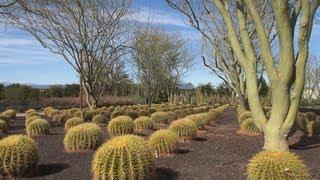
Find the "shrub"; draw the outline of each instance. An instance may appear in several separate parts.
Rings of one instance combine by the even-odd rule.
[[[7,123],[3,120],[0,119],[0,132],[7,132],[7,127],[8,129]]]
[[[149,116],[149,111],[146,109],[142,109],[138,111],[138,115],[139,117],[144,116]]]
[[[38,161],[38,157],[36,144],[34,140],[23,135],[12,135],[5,138],[0,141],[0,169],[1,175],[6,176],[4,175],[20,176],[25,174],[31,170],[35,167]]]
[[[26,126],[26,130],[28,135],[31,136],[39,134],[47,134],[49,133],[50,125],[47,120],[41,119],[35,119]]]
[[[129,110],[125,112],[125,115],[131,117],[133,120],[139,117],[138,112],[134,110]]]
[[[308,170],[306,166],[302,160],[295,154],[291,152],[287,151],[264,151],[255,155],[250,161],[247,168],[248,180],[265,179],[308,179],[310,178]]]
[[[133,132],[133,122],[131,118],[127,116],[118,116],[118,117],[111,119],[112,120],[108,123],[108,127],[107,127],[109,135],[112,136],[117,136],[122,135],[129,134]]]
[[[197,126],[192,120],[186,119],[180,119],[175,121],[174,121],[170,124],[169,129],[170,130],[178,134],[181,140],[191,140],[196,133],[197,131]]]
[[[111,119],[115,118],[119,116],[122,116],[126,113],[122,110],[115,110],[111,113],[110,117]]]
[[[255,133],[259,133],[260,131],[255,125],[253,120],[252,118],[248,118],[244,120],[241,125],[241,129],[245,131]]]
[[[101,144],[103,139],[102,134],[101,128],[97,125],[92,123],[84,123],[77,125],[69,129],[65,136],[64,141],[65,150],[69,152],[74,152],[85,151],[90,149],[94,149],[98,148]]]
[[[155,123],[160,124],[164,124],[168,123],[169,118],[168,117],[167,113],[162,111],[158,111],[160,112],[156,112],[151,115],[151,120]]]
[[[175,153],[173,152],[177,149],[178,145],[179,136],[175,133],[169,130],[159,130],[155,132],[150,136],[148,143],[151,148],[156,155],[157,156],[165,156]]]
[[[305,133],[306,134],[308,134],[307,124],[310,122],[307,118],[306,119],[303,113],[298,113],[296,120],[296,122],[298,129]]]
[[[142,138],[138,136],[132,135],[126,135],[122,136],[115,137],[105,143],[98,149],[94,155],[92,165],[93,179],[150,179],[151,169],[151,162],[152,156],[149,148],[146,141]]]
[[[151,129],[153,128],[153,121],[147,116],[142,116],[138,118],[133,121],[134,126],[134,130],[138,131],[142,130]]]
[[[106,119],[104,115],[100,114],[99,114],[95,116],[94,116],[92,120],[93,123],[97,124],[101,124],[106,123]]]
[[[84,123],[84,122],[83,118],[79,117],[75,117],[68,119],[65,124],[65,130],[67,130],[74,126],[78,125],[82,123]]]

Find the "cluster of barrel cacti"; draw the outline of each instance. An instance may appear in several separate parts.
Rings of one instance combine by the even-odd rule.
[[[67,132],[64,139],[64,146],[66,151],[71,152],[77,152],[86,151],[90,149],[94,149],[98,148],[101,144],[103,139],[102,135],[102,131],[100,127],[98,125],[91,123],[84,123],[77,125],[70,128]]]
[[[303,161],[295,154],[291,152],[287,151],[262,151],[254,156],[250,161],[247,168],[247,174],[249,180],[265,179],[311,179],[307,168]]]

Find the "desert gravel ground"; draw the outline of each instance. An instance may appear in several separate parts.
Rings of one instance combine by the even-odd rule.
[[[176,154],[170,157],[162,157],[154,160],[155,174],[155,179],[159,179],[168,180],[172,179],[193,180],[204,179],[202,180],[241,179],[246,179],[245,171],[247,163],[254,153],[260,151],[263,145],[263,136],[260,134],[250,134],[239,131],[236,119],[236,113],[234,109],[230,109],[225,112],[224,116],[211,123],[205,130],[199,131],[197,136],[193,141],[180,143],[180,147]],[[32,177],[25,177],[20,179],[41,179],[64,180],[68,179],[73,180],[86,180],[92,178],[91,171],[91,162],[94,151],[83,153],[67,153],[64,151],[63,140],[65,132],[63,126],[52,126],[50,135],[42,135],[35,138],[38,145],[39,153],[39,166],[36,174]],[[303,138],[301,132],[297,132],[290,140],[292,150],[300,155],[310,169],[311,174],[314,179],[320,179],[319,163],[320,161],[320,138],[316,137],[309,139]],[[24,133],[24,118],[20,115],[12,125],[12,130],[9,131],[10,134],[19,133]],[[102,125],[105,140],[109,138],[106,132],[106,125]],[[158,126],[157,129],[165,128],[168,126]],[[147,132],[146,138],[152,132]]]

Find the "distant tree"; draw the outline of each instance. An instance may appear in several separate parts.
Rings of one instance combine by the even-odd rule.
[[[192,58],[186,46],[186,41],[180,38],[179,34],[168,34],[160,30],[150,29],[139,29],[136,33],[133,41],[132,62],[136,75],[138,79],[144,87],[146,98],[149,105],[153,102],[161,100],[168,101],[170,96],[174,93],[181,78],[189,69],[192,63]]]
[[[130,0],[92,0],[88,1],[82,0],[55,1],[49,0],[43,0],[41,1],[18,1],[15,5],[7,7],[3,11],[2,17],[6,22],[19,28],[27,32],[38,40],[44,47],[49,49],[53,53],[60,55],[70,64],[83,80],[83,88],[85,92],[87,103],[90,108],[96,108],[99,99],[102,95],[106,94],[105,71],[113,61],[117,61],[126,51],[125,45],[128,40],[128,25],[129,21],[126,21],[127,15],[131,2]]]
[[[0,84],[0,101],[3,101],[5,97],[4,84]]]

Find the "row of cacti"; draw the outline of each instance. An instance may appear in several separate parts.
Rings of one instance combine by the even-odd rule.
[[[167,123],[171,121],[169,117],[162,112],[150,117],[146,116],[142,116],[134,120],[128,116],[119,116],[112,119],[108,125],[108,131],[110,135],[114,136],[113,138],[105,143],[96,151],[93,159],[92,168],[94,179],[152,179],[151,174],[151,166],[152,154],[157,157],[160,156],[165,156],[173,154],[178,147],[179,140],[186,139],[190,139],[196,132],[198,128],[196,122],[200,121],[200,119],[206,124],[215,117],[219,116],[218,112],[223,113],[229,106],[225,106],[217,109],[216,113],[213,112],[201,113],[196,116],[199,117],[192,120],[187,118],[183,119],[173,120],[167,130],[158,130],[151,135],[147,141],[138,136],[130,134],[135,130],[142,130],[152,128],[154,123]]]

